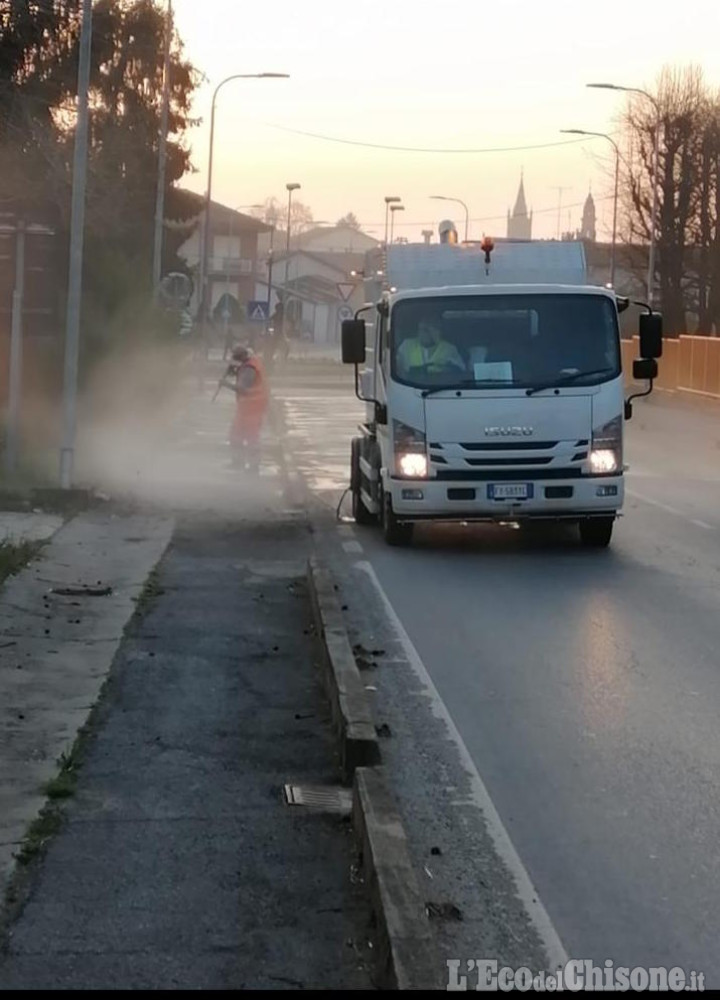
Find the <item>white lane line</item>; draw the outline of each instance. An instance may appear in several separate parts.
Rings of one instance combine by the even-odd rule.
[[[356,540],[350,540],[342,543],[342,546],[345,552],[353,554],[361,554],[363,550],[361,543]]]
[[[433,682],[417,650],[402,624],[372,566],[368,561],[354,563],[356,568],[366,573],[375,588],[407,657],[409,663],[430,698],[436,716],[444,722],[460,756],[461,763],[469,773],[474,803],[482,812],[497,853],[507,866],[516,883],[518,894],[547,952],[551,970],[566,966],[568,956],[557,932],[502,822],[488,791],[464,742]]]
[[[633,490],[626,489],[626,494],[642,502],[663,510],[669,513],[687,520],[692,524],[706,530],[715,530],[714,526],[700,519],[689,518],[682,512],[678,509],[672,506],[648,497]]]
[[[633,490],[625,488],[626,494],[640,501],[659,508],[671,514],[684,518],[685,516],[680,510],[672,506],[650,498]]]

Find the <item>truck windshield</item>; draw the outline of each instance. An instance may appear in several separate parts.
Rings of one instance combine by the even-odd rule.
[[[588,385],[610,380],[620,373],[619,337],[616,308],[605,294],[550,294],[454,296],[400,300],[392,310],[389,342],[393,378],[415,387],[478,387],[493,389],[562,385]]]

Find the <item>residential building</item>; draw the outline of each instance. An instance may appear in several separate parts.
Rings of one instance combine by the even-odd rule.
[[[258,219],[213,201],[211,209],[211,227],[208,260],[208,302],[210,315],[222,320],[226,307],[229,311],[228,319],[235,320],[254,297],[256,283],[261,267],[258,260],[262,252],[259,246],[259,236],[270,236],[272,227]],[[196,195],[199,209],[191,235],[178,250],[178,256],[184,260],[195,281],[196,286],[193,302],[195,311],[200,309],[198,284],[204,233],[204,200]]]

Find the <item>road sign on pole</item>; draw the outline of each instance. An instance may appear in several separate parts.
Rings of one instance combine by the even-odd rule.
[[[353,319],[353,312],[352,308],[347,305],[341,305],[338,309],[338,320],[341,322],[345,320]]]
[[[338,292],[343,301],[348,301],[355,290],[355,284],[350,282],[340,282],[336,284]]]
[[[248,302],[247,309],[247,313],[248,319],[252,322],[263,322],[267,321],[269,314],[269,303],[265,300],[253,300]]]

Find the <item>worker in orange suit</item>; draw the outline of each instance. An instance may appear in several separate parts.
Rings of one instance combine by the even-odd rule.
[[[232,362],[220,384],[236,393],[236,412],[230,431],[230,441],[235,463],[251,471],[258,472],[260,462],[260,435],[270,401],[269,387],[263,363],[260,359],[250,348],[241,346],[234,349],[232,355]]]

